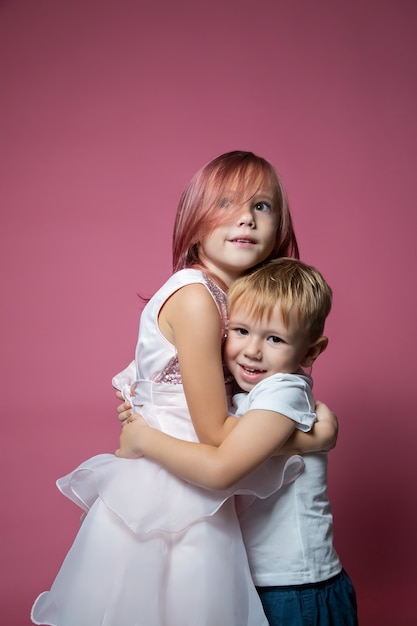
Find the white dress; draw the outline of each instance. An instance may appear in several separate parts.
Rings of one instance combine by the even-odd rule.
[[[267,621],[251,577],[235,508],[234,493],[253,494],[265,498],[286,483],[293,481],[303,471],[303,460],[298,456],[272,459],[231,489],[223,492],[209,491],[182,481],[148,459],[120,459],[111,454],[101,454],[86,461],[71,473],[56,482],[60,490],[88,513],[49,591],[42,593],[32,607],[31,619],[34,623],[56,626],[267,626]],[[174,347],[160,333],[157,321],[159,311],[168,297],[187,284],[200,283],[206,286],[217,304],[226,336],[226,295],[200,270],[186,269],[174,274],[147,304],[142,313],[135,362],[134,405],[151,425],[182,439],[197,441],[185,400]],[[129,393],[131,367],[114,380]]]

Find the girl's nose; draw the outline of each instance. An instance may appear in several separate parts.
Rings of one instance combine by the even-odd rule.
[[[254,216],[250,206],[248,205],[243,205],[239,214],[238,218],[238,222],[239,226],[243,226],[246,225],[252,228],[255,224]]]

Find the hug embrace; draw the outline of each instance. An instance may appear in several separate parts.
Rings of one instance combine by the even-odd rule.
[[[309,369],[328,344],[323,327],[331,307],[332,291],[316,268],[301,263],[284,188],[275,169],[266,160],[249,152],[235,151],[219,156],[196,173],[180,198],[173,235],[173,274],[150,300],[142,312],[134,363],[113,379],[125,400],[118,410],[123,427],[117,454],[98,454],[57,482],[59,489],[87,513],[50,590],[40,595],[32,608],[32,622],[57,626],[351,626],[357,625],[355,591],[333,547],[332,517],[327,496],[327,451],[335,445],[338,423],[328,407],[314,400]]]

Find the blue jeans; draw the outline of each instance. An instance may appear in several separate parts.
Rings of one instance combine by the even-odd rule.
[[[260,596],[266,616],[271,626],[358,626],[356,595],[350,579],[343,569],[338,575],[322,582],[302,585],[267,587],[258,587],[258,592]]]

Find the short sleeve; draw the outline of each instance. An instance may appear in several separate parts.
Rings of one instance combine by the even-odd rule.
[[[311,429],[316,419],[314,398],[312,392],[312,383],[311,378],[305,375],[287,374],[276,374],[263,380],[247,394],[238,394],[234,396],[233,401],[236,414],[240,416],[250,410],[265,410],[277,412],[293,420],[297,428],[303,431],[307,431]]]

